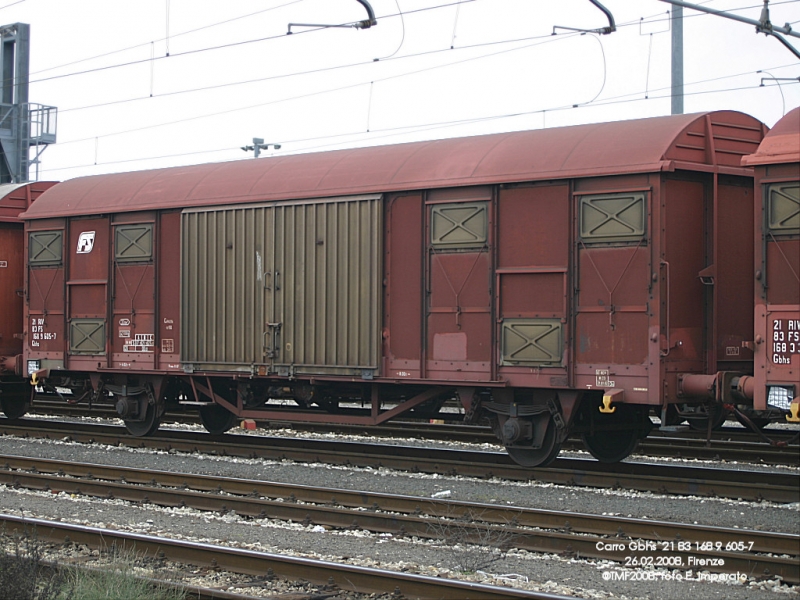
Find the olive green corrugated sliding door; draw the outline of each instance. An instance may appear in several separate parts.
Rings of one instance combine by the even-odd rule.
[[[195,370],[223,370],[256,371],[263,366],[271,374],[342,374],[369,377],[376,374],[379,362],[382,255],[382,201],[379,195],[326,200],[185,210],[182,216],[181,357]]]

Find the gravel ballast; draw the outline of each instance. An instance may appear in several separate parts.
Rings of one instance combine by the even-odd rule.
[[[121,529],[286,554],[296,554],[361,565],[509,585],[586,598],[692,598],[699,600],[714,598],[772,598],[798,595],[798,589],[772,581],[735,580],[723,583],[697,580],[704,575],[697,572],[631,570],[626,581],[603,579],[618,566],[602,561],[574,559],[516,551],[499,558],[489,549],[452,548],[441,542],[356,531],[339,532],[300,524],[204,513],[188,509],[164,509],[130,504],[119,500],[104,500],[11,489],[0,487],[4,513]],[[674,496],[616,490],[579,488],[532,482],[514,482],[436,475],[409,474],[390,470],[271,461],[79,444],[68,441],[23,439],[0,436],[0,453],[170,471],[239,477],[289,483],[430,497],[444,494],[451,499],[662,520],[794,533],[800,533],[800,506]],[[692,580],[666,581],[662,577],[678,573]],[[464,566],[479,573],[463,574]]]

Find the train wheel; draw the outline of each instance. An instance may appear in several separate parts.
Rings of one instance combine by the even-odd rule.
[[[132,436],[139,437],[151,436],[159,428],[160,422],[156,406],[147,403],[145,419],[142,421],[124,420],[125,427]]]
[[[586,448],[594,458],[603,463],[616,463],[628,457],[636,448],[641,437],[641,432],[637,429],[612,431],[604,431],[597,432],[593,434],[587,433],[582,434],[582,439]]]
[[[27,397],[16,395],[0,396],[0,404],[5,415],[9,420],[15,420],[20,418],[25,415],[30,407]]]
[[[559,453],[561,446],[557,441],[556,425],[552,418],[547,418],[547,428],[540,448],[536,448],[521,446],[506,446],[506,450],[510,458],[516,463],[525,467],[542,467],[546,466],[555,460]]]
[[[690,406],[684,405],[681,412],[691,412],[697,416],[688,417],[684,418],[692,429],[700,431],[708,431],[709,419],[711,420],[711,430],[716,429],[722,426],[726,419],[727,415],[727,411],[719,404],[705,405]]]
[[[592,403],[587,405],[592,412],[590,417],[592,425],[580,435],[586,448],[594,458],[603,463],[616,463],[628,457],[636,448],[640,439],[646,437],[652,427],[652,423],[644,410],[627,404],[619,404],[612,414],[593,414],[599,409],[599,404]]]
[[[212,404],[201,407],[200,412],[201,422],[208,432],[215,435],[219,435],[224,433],[234,427],[237,421],[237,416],[218,404]]]

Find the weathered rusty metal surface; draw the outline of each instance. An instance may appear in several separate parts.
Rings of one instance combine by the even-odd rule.
[[[424,229],[424,206],[421,194],[393,196],[386,202],[385,267],[386,289],[384,304],[384,323],[383,338],[387,377],[410,378],[422,378],[422,356],[423,291]]]
[[[19,214],[29,209],[32,203],[45,191],[54,186],[57,182],[46,181],[17,184],[0,184],[0,222],[19,222]]]
[[[109,217],[96,218],[71,221],[66,238],[67,242],[64,263],[66,267],[66,322],[65,327],[67,356],[66,367],[75,370],[95,370],[99,366],[107,366],[108,348],[107,341],[108,337],[109,263],[111,247]]]
[[[727,371],[752,372],[753,352],[741,344],[752,339],[754,298],[747,291],[751,289],[753,273],[747,266],[753,264],[754,247],[758,240],[751,244],[754,228],[754,192],[751,178],[735,177],[719,177],[717,184],[717,202],[713,209],[715,217],[716,234],[711,240],[714,246],[713,263],[700,280],[708,288],[713,288],[713,312],[716,316],[709,338],[709,351],[708,372]]]
[[[62,367],[65,356],[65,325],[66,317],[64,256],[66,252],[65,241],[65,219],[51,219],[38,222],[35,227],[26,228],[27,238],[25,242],[28,269],[25,284],[28,301],[25,311],[25,349],[29,358],[41,360],[41,368]]]
[[[156,267],[157,278],[156,287],[157,300],[155,318],[157,325],[156,353],[157,367],[163,370],[176,370],[181,369],[179,350],[181,330],[180,310],[181,304],[180,288],[181,274],[181,213],[176,211],[159,212],[158,225]]]
[[[755,235],[753,277],[755,303],[754,339],[747,345],[754,349],[754,406],[757,410],[767,408],[772,385],[783,389],[778,393],[773,392],[772,404],[787,409],[789,401],[800,393],[800,108],[796,108],[781,119],[765,137],[757,152],[744,158],[742,164],[755,166]]]
[[[24,248],[23,225],[18,215],[30,207],[32,202],[47,189],[53,186],[56,182],[36,182],[20,184],[0,184],[0,357],[10,357],[20,354],[22,349],[24,264]]]
[[[780,120],[776,124],[766,135],[755,153],[743,157],[741,165],[750,166],[800,162],[800,123],[800,107],[792,110]]]
[[[714,112],[585,125],[327,152],[78,178],[61,184],[28,211],[25,218],[37,219],[55,215],[67,216],[220,204],[325,197],[462,186],[670,170],[678,164],[704,165],[709,169],[739,170],[740,157],[755,150],[762,137],[762,124],[748,115],[731,111]]]
[[[498,229],[495,278],[495,301],[497,314],[502,321],[497,334],[500,347],[500,376],[518,384],[534,371],[540,379],[539,385],[564,385],[567,380],[568,357],[563,354],[569,327],[567,318],[570,301],[568,293],[570,247],[572,236],[571,204],[573,200],[568,185],[561,183],[504,188],[499,191],[497,214]]]
[[[20,353],[22,345],[21,337],[23,322],[23,299],[22,294],[24,269],[23,268],[23,233],[21,224],[0,223],[0,308],[0,352],[0,356],[13,356]]]
[[[113,221],[109,248],[111,263],[111,313],[108,331],[111,366],[117,368],[150,369],[154,368],[156,329],[155,278],[155,258],[157,254],[157,241],[156,212],[123,215],[129,218],[122,220],[118,214]]]
[[[753,199],[746,184],[753,170],[739,166],[742,155],[756,151],[765,127],[740,112],[719,112],[630,121],[83,178],[61,184],[41,197],[26,214],[30,234],[63,230],[64,268],[44,263],[30,269],[30,318],[45,318],[44,330],[58,335],[59,343],[32,349],[30,358],[70,358],[65,366],[90,371],[94,369],[241,372],[270,376],[380,379],[375,398],[395,382],[442,387],[469,380],[483,387],[572,388],[600,393],[615,387],[615,402],[651,404],[677,400],[677,373],[703,374],[720,366],[748,373],[751,357],[742,343],[752,329],[752,297],[738,292],[750,275],[740,262],[751,264]],[[80,253],[81,235],[95,231],[93,253]],[[351,217],[358,198],[370,198],[370,214]]]

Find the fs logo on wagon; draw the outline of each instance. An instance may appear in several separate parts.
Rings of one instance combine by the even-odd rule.
[[[93,248],[95,237],[95,231],[88,232],[82,232],[78,238],[77,249],[77,254],[87,254],[91,252]]]

